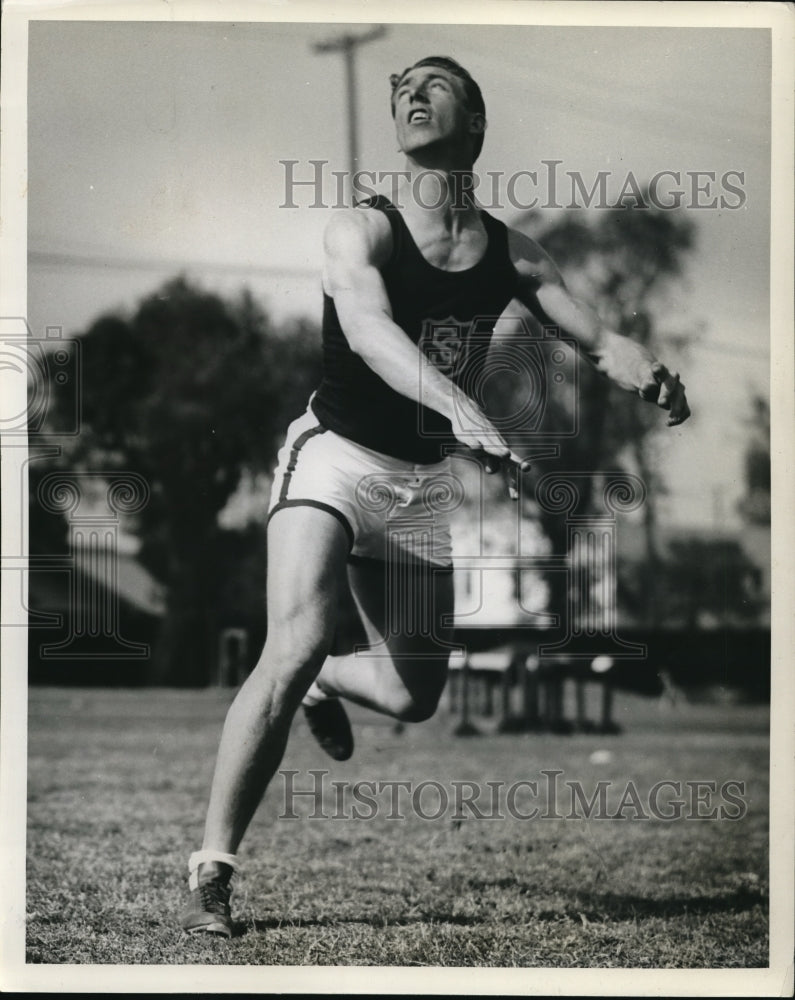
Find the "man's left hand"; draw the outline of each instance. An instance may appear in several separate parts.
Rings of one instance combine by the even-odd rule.
[[[648,401],[655,401],[660,408],[670,411],[670,415],[667,421],[667,426],[675,426],[684,422],[691,414],[685,393],[685,387],[681,382],[678,373],[670,373],[666,366],[659,362],[655,362],[650,368],[648,373],[642,381],[638,390],[641,397]]]

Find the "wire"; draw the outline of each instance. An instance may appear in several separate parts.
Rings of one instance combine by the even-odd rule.
[[[93,267],[115,269],[140,269],[160,271],[164,269],[197,269],[301,277],[316,277],[319,273],[319,269],[304,267],[279,267],[229,262],[174,260],[145,257],[117,257],[35,250],[31,250],[28,254],[29,263],[42,266]]]

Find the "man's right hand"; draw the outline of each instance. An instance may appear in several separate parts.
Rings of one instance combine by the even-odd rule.
[[[452,391],[452,400],[449,415],[454,435],[458,441],[475,451],[481,451],[498,459],[510,457],[510,448],[500,432],[475,402],[454,385]]]
[[[514,500],[518,499],[518,479],[521,472],[529,468],[530,464],[512,451],[502,435],[478,405],[454,386],[453,404],[450,416],[453,432],[457,440],[471,449],[485,456],[484,464],[487,473],[492,474],[503,468],[506,473],[509,497]]]

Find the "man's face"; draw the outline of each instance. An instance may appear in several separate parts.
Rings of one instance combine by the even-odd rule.
[[[441,67],[427,66],[412,69],[402,78],[394,94],[396,132],[400,147],[404,153],[409,154],[441,141],[458,138],[463,141],[470,132],[470,123],[474,115],[467,110],[466,96],[462,81]]]

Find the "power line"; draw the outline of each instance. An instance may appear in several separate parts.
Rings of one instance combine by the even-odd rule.
[[[345,33],[327,41],[316,43],[312,46],[314,52],[318,54],[336,53],[341,52],[344,58],[348,115],[348,177],[352,178],[358,166],[358,128],[357,95],[355,65],[356,51],[358,47],[381,38],[386,34],[385,26],[379,25],[368,31],[357,35]]]
[[[319,268],[258,265],[243,263],[206,261],[181,259],[177,260],[151,257],[127,257],[34,250],[28,252],[28,260],[30,264],[42,266],[79,267],[94,267],[118,270],[123,269],[150,270],[157,271],[194,269],[288,277],[316,277],[319,273]]]
[[[245,263],[160,258],[139,256],[126,257],[105,255],[36,250],[28,252],[28,260],[31,265],[63,267],[90,267],[112,270],[146,270],[159,272],[168,271],[192,270],[213,271],[232,274],[247,274],[271,277],[317,279],[321,269],[308,267],[260,265]],[[769,356],[747,347],[694,341],[687,344],[687,351],[708,351],[732,357],[749,358],[761,363],[769,363]]]
[[[710,351],[734,357],[742,357],[751,358],[757,361],[768,363],[770,359],[769,354],[762,354],[749,348],[730,345],[725,345],[718,343],[704,343],[696,341],[685,345],[685,351],[702,350]]]

